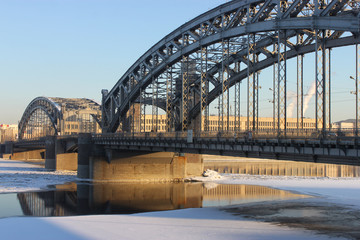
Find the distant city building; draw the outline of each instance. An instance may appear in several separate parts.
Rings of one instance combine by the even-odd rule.
[[[81,133],[101,133],[101,128],[97,121],[101,119],[101,113],[100,106],[94,103],[89,105],[89,100],[85,100],[81,101],[77,101],[76,104],[69,104],[68,102],[64,102],[62,105],[63,118],[60,124],[61,135],[71,135]]]
[[[131,107],[127,116],[127,125],[124,129],[121,125],[117,132],[125,131],[144,132],[167,132],[167,118],[166,114],[153,115],[151,114],[140,115],[140,104],[133,104],[134,108]],[[230,115],[228,124],[227,117],[223,117],[216,115],[210,115],[208,118],[208,132],[235,131],[244,131],[248,130],[247,122],[248,118],[242,116],[239,121],[238,117]],[[272,130],[277,129],[277,120],[272,117],[259,117],[257,121],[257,129],[261,131]],[[303,118],[303,125],[302,129],[307,130],[312,130],[316,129],[316,119],[308,118]],[[287,118],[287,122],[286,125],[288,130],[295,130],[301,127],[297,118]],[[199,132],[199,118],[195,118],[190,125],[189,128]],[[202,131],[204,131],[204,124],[202,124]],[[170,128],[170,131],[175,131],[174,128]],[[252,122],[250,118],[250,126],[252,126]],[[140,122],[140,117],[141,119],[141,125]]]
[[[349,129],[353,129],[355,124],[351,122],[335,122],[337,123],[333,123],[332,126],[334,129],[343,130]]]
[[[7,141],[14,141],[17,139],[18,135],[18,126],[15,124],[0,124],[0,143],[4,143]]]
[[[212,132],[225,131],[247,131],[247,117],[240,117],[240,124],[236,122],[235,116],[229,116],[229,123],[225,120],[219,124],[219,121],[221,121],[221,117],[215,116],[209,116],[209,127],[208,131]],[[150,114],[146,114],[141,122],[142,128],[145,127],[145,132],[166,132],[166,114],[162,115],[154,116]],[[258,120],[258,130],[274,130],[274,119],[269,117],[259,117]],[[304,124],[303,129],[315,129],[316,123],[315,119],[307,119],[307,118],[303,120]],[[287,118],[287,129],[297,129],[297,118]],[[135,119],[135,132],[139,132],[139,119]],[[240,130],[236,127],[240,126]]]

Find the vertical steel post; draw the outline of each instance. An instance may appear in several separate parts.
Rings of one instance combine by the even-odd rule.
[[[297,54],[297,130],[299,134],[300,129],[303,129],[303,121],[304,117],[303,108],[304,101],[303,86],[303,54]],[[297,37],[297,45],[299,46],[303,44],[303,34],[298,34]]]
[[[256,78],[256,74],[254,71],[256,62],[255,41],[255,34],[249,34],[248,37],[248,42],[247,63],[248,67],[247,69],[248,91],[248,95],[247,116],[247,128],[248,132],[250,130],[255,131],[256,129],[257,116],[256,115],[257,111],[256,110],[257,106],[256,105],[257,93],[256,91],[258,87],[257,84]]]
[[[209,84],[207,78],[207,74],[208,54],[207,47],[202,47],[201,50],[201,82],[200,87],[201,85],[200,94],[201,94],[200,99],[201,106],[200,109],[200,131],[208,131],[208,100],[207,100],[209,89]]]
[[[172,112],[173,112],[172,108],[173,90],[173,83],[172,70],[173,72],[172,66],[168,66],[167,69],[166,89],[166,132],[170,132],[172,130],[173,122],[173,117]]]
[[[254,98],[254,104],[255,120],[256,124],[255,129],[258,130],[259,128],[259,123],[258,119],[259,115],[259,91],[260,87],[259,82],[259,72],[255,72],[254,74],[255,78],[255,92],[256,98]],[[259,60],[259,57],[256,53],[255,58],[255,64],[257,64]]]
[[[218,98],[218,122],[217,131],[220,131],[218,132],[222,131],[223,126],[222,117],[222,94],[220,94]]]
[[[324,30],[320,31],[315,29],[316,40],[315,44],[316,48],[315,54],[316,82],[316,110],[316,129],[319,130],[319,127],[323,133],[326,131],[326,60],[325,41],[324,37],[325,33]]]
[[[183,55],[182,60],[182,131],[186,131],[188,128],[189,120],[188,122],[189,100],[189,56]],[[183,39],[183,47],[187,46],[189,41],[189,36],[184,34]]]
[[[278,62],[276,61],[273,65],[273,90],[272,88],[273,94],[273,101],[272,99],[273,107],[273,129],[274,131],[277,130],[278,124],[277,125],[278,119],[278,77]],[[276,40],[273,44],[273,56],[277,58],[278,60],[278,43]]]
[[[240,131],[241,129],[241,111],[240,113],[241,107],[241,103],[240,99],[241,93],[241,83],[240,81],[235,84],[235,117],[234,130],[236,131]],[[235,66],[235,70],[237,74],[240,73],[240,62],[237,62]]]
[[[158,111],[159,101],[159,79],[157,76],[156,81],[156,88],[155,109],[156,126],[155,128],[157,133],[160,129],[159,124],[159,115]]]
[[[278,74],[277,78],[278,84],[278,92],[277,104],[278,110],[277,108],[278,114],[278,136],[286,136],[287,124],[287,114],[286,110],[287,102],[287,91],[286,87],[287,79],[287,69],[286,42],[286,31],[285,30],[281,31],[278,31]]]
[[[156,132],[156,114],[156,103],[157,91],[156,93],[157,88],[156,84],[156,80],[153,76],[152,79],[152,113],[151,122],[152,120],[151,127],[152,125],[151,130],[152,132]]]
[[[132,106],[131,115],[131,119],[132,121],[131,126],[132,124],[131,128],[131,132],[134,133],[135,131],[135,103],[132,103],[131,108]],[[130,77],[131,85],[131,89],[134,89],[136,83],[135,82],[135,77],[133,76]]]
[[[327,62],[326,67],[327,65],[327,70],[326,79],[327,81],[326,86],[327,88],[326,93],[326,97],[327,115],[326,113],[327,119],[327,127],[330,131],[332,129],[331,118],[331,50],[329,47],[327,50],[326,48],[326,53],[327,59],[326,57]]]
[[[224,41],[223,39],[222,41],[222,69],[221,73],[222,87],[222,95],[221,110],[222,131],[229,131],[229,88],[229,75],[228,64],[227,60],[229,56],[229,40]]]
[[[359,113],[360,113],[359,108],[360,107],[359,100],[360,100],[359,97],[360,85],[359,87],[360,81],[359,82],[360,74],[360,56],[359,58],[360,53],[360,49],[359,44],[356,44],[356,79],[355,77],[356,85],[356,112],[355,135],[358,136],[359,134]]]
[[[144,111],[145,104],[144,101],[145,100],[144,96],[144,92],[142,88],[140,88],[140,99],[139,116],[139,132],[145,132],[145,115],[143,111]]]

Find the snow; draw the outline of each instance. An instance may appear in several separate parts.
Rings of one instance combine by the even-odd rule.
[[[73,171],[48,171],[38,164],[28,163],[17,161],[0,159],[0,193],[17,192],[23,192],[27,191],[38,190],[44,188],[48,185],[62,184],[66,182],[71,182],[76,180],[77,173]]]
[[[130,215],[103,215],[43,218],[33,217],[13,217],[0,219],[0,233],[1,239],[144,239],[148,240],[157,239],[204,239],[208,240],[229,239],[334,239],[342,239],[324,235],[320,235],[315,232],[302,229],[276,225],[265,222],[251,221],[216,208],[201,208],[197,209],[186,209],[170,211],[142,213]],[[298,192],[304,194],[310,194],[335,203],[360,209],[360,178],[341,178],[337,179],[329,178],[283,177],[239,175],[231,174],[220,174],[208,172],[207,177],[200,177],[195,180],[205,182],[205,187],[210,189],[219,184],[241,184],[260,185]],[[76,172],[47,171],[38,165],[0,159],[0,192],[16,192],[40,189],[50,184],[58,184],[76,180]]]
[[[308,194],[314,196],[319,196],[325,198],[330,202],[343,204],[358,208],[360,208],[360,178],[338,178],[316,177],[304,177],[282,176],[269,176],[233,174],[223,174],[220,180],[204,178],[196,178],[197,181],[214,182],[220,184],[238,184],[259,185],[286,190],[299,192],[303,194]]]
[[[23,239],[27,236],[31,236],[31,239],[50,239],[54,240],[59,239],[122,239],[137,240],[142,239],[151,240],[188,239],[204,239],[208,240],[215,239],[288,239],[296,240],[309,239],[331,239],[325,236],[315,235],[308,231],[302,231],[271,225],[267,223],[263,223],[248,221],[239,221],[239,219],[226,213],[216,209],[209,208],[207,209],[189,209],[164,212],[146,213],[130,215],[88,216],[72,217],[50,218],[8,218],[0,220],[0,230],[2,239]],[[21,229],[21,231],[9,231],[9,229]]]
[[[207,177],[207,179],[215,180],[220,179],[223,177],[217,172],[209,169],[208,168],[205,172],[204,170],[203,176],[206,177]]]
[[[319,196],[325,198],[331,202],[343,204],[358,208],[360,208],[360,178],[340,178],[318,177],[279,176],[250,175],[242,174],[222,174],[220,175],[216,172],[212,170],[206,170],[203,175],[203,177],[195,177],[188,180],[191,180],[214,184],[214,183],[221,184],[238,184],[257,185],[286,190],[293,191],[314,196]]]

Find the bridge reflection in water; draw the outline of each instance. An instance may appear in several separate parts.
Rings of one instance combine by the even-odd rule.
[[[285,176],[295,176],[318,177],[360,177],[360,166],[339,165],[333,164],[312,163],[288,161],[253,159],[248,159],[228,161],[221,160],[220,157],[215,156],[211,157],[208,156],[209,160],[211,158],[215,159],[213,160],[204,161],[204,169],[209,169],[214,170],[220,173],[245,174],[256,175]]]
[[[77,185],[69,185],[67,190],[61,190],[44,192],[22,193],[17,194],[24,215],[31,216],[65,216],[95,214],[126,214],[153,211],[173,210],[187,208],[197,208],[213,206],[225,206],[250,202],[273,200],[284,200],[310,197],[306,195],[297,194],[286,191],[268,188],[263,186],[241,185],[225,185],[194,183],[120,183],[122,184],[115,183],[111,184]]]

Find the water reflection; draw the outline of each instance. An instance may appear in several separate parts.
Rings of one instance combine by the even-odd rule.
[[[246,174],[255,175],[287,176],[295,176],[318,177],[360,177],[360,167],[358,166],[339,165],[329,164],[314,163],[296,162],[289,161],[269,160],[259,160],[227,161],[218,160],[216,161],[204,161],[204,168],[214,170],[220,173]]]
[[[140,184],[128,183],[115,184],[96,184],[92,185],[80,184],[73,184],[65,186],[56,186],[57,191],[40,192],[18,193],[17,197],[25,216],[63,216],[95,214],[125,214],[152,211],[158,211],[179,209],[186,208],[196,208],[212,206],[226,206],[243,203],[252,202],[274,200],[284,200],[310,197],[306,195],[297,194],[286,191],[260,186],[244,185],[225,185],[194,183],[147,183]]]

